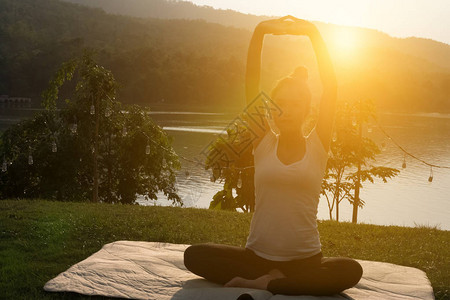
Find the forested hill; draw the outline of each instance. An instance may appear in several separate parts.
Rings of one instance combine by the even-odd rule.
[[[147,18],[180,19],[202,19],[208,22],[216,23],[228,26],[232,26],[249,29],[253,29],[256,24],[262,20],[270,18],[269,16],[258,16],[249,14],[245,14],[232,10],[215,9],[208,5],[200,6],[188,1],[164,0],[74,0],[63,0],[65,1],[84,5],[88,6],[102,8],[106,13],[132,16],[134,17]]]
[[[65,1],[103,9],[107,13],[131,16],[135,17],[148,18],[177,19],[202,19],[209,22],[253,30],[258,23],[266,19],[277,18],[282,16],[260,16],[242,13],[232,10],[215,9],[207,5],[200,6],[188,1],[178,0],[63,0]],[[450,52],[447,44],[441,43],[430,39],[416,38],[398,39],[392,38],[381,32],[374,30],[364,29],[364,35],[371,35],[370,41],[376,44],[383,43],[383,47],[389,47],[405,53],[429,60],[439,65],[450,68]],[[340,26],[316,21],[314,22],[323,31],[332,31]],[[294,14],[294,16],[300,18],[302,17]]]
[[[237,111],[244,107],[244,80],[246,55],[254,24],[267,17],[257,17],[226,10],[240,20],[249,19],[247,26],[244,21],[236,28],[203,20],[144,18],[108,14],[101,10],[54,0],[0,0],[0,94],[38,97],[61,62],[81,53],[85,47],[98,49],[98,60],[113,72],[121,87],[119,97],[122,101],[149,105],[155,108],[222,110]],[[380,110],[401,111],[425,111],[450,112],[450,46],[426,39],[397,39],[377,31],[357,28],[346,28],[320,23],[316,23],[323,34],[335,63],[339,84],[339,100],[367,97],[375,100]],[[306,37],[282,36],[266,36],[263,53],[262,89],[269,92],[277,78],[289,74],[296,65],[306,65],[310,71],[310,86],[317,102],[321,89],[316,59],[309,41]],[[337,37],[346,37],[340,33],[345,29],[345,34],[351,33],[354,45],[343,46]],[[168,6],[181,13],[187,4],[171,1]],[[111,5],[125,3],[130,6],[143,0],[110,0]],[[167,16],[166,10],[160,9],[160,16]],[[191,9],[185,11],[193,14],[196,6]],[[213,8],[203,8],[215,13]],[[163,3],[155,0],[147,3]]]

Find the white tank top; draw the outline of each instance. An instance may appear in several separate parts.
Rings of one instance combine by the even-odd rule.
[[[277,154],[278,136],[270,129],[266,134],[254,150],[253,148],[255,172],[254,180],[255,186],[255,211],[251,221],[250,230],[247,240],[246,247],[252,250],[258,255],[269,260],[280,261],[285,261],[310,257],[321,251],[320,237],[317,228],[317,211],[323,177],[325,173],[328,155],[321,142],[314,127],[310,134],[306,138],[306,151],[302,160],[286,165],[279,160]]]

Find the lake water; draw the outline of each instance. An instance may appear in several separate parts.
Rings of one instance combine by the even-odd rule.
[[[358,212],[358,222],[383,225],[418,226],[435,226],[443,230],[450,230],[450,169],[432,167],[433,180],[429,183],[430,167],[408,156],[406,158],[406,168],[402,169],[404,153],[378,129],[374,127],[371,133],[365,131],[364,135],[373,139],[377,144],[386,143],[386,149],[376,157],[373,165],[387,166],[400,169],[399,175],[385,183],[380,179],[375,179],[375,183],[364,182],[360,197],[365,200],[366,206]],[[152,114],[156,123],[163,127],[174,139],[173,146],[177,153],[188,160],[180,159],[182,167],[177,176],[177,189],[186,207],[208,208],[213,195],[222,188],[222,183],[210,181],[210,173],[197,161],[204,161],[205,156],[201,153],[228,125],[237,116],[232,114],[198,113],[187,112],[183,113],[160,112]],[[450,114],[389,114],[379,114],[379,123],[390,136],[405,150],[428,163],[443,166],[450,166]],[[0,112],[0,128],[3,129],[22,118],[34,114],[33,110],[2,110]],[[340,221],[351,221],[352,207],[345,199],[340,206]],[[172,205],[163,194],[158,194],[158,201],[147,201],[140,197],[137,202],[142,205]],[[329,219],[326,197],[321,196],[318,215],[318,219]],[[189,176],[185,176],[188,170]]]
[[[365,131],[364,135],[370,137],[379,145],[384,142],[386,146],[384,151],[371,164],[396,168],[400,170],[399,175],[385,183],[380,179],[375,179],[375,183],[365,182],[360,196],[367,204],[358,212],[358,222],[383,225],[418,226],[436,226],[443,230],[450,230],[450,169],[432,167],[433,180],[429,183],[430,167],[406,155],[406,168],[402,168],[404,153],[375,126],[371,133]],[[450,114],[379,114],[379,123],[388,134],[406,151],[431,164],[450,167]],[[204,159],[203,150],[212,141],[226,128],[235,115],[192,113],[162,113],[154,114],[155,121],[164,128],[174,139],[173,145],[176,152],[186,158],[196,161]],[[200,164],[181,159],[182,167],[177,178],[177,187],[186,207],[208,208],[213,195],[222,188],[222,184],[210,182],[210,172],[205,170]],[[352,207],[345,199],[340,205],[340,221],[351,221]],[[318,215],[318,219],[329,219],[326,197],[321,196]],[[157,201],[146,201],[140,198],[139,203],[145,205],[171,205],[161,193]],[[189,171],[190,177],[186,177],[185,170]]]

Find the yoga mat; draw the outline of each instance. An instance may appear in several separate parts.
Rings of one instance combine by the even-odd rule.
[[[310,300],[353,299],[357,300],[422,299],[434,299],[433,290],[425,273],[419,269],[380,262],[359,260],[364,270],[363,277],[355,287],[346,290],[342,293],[331,297],[274,295],[267,291],[247,288],[226,288],[221,285],[210,282],[192,273],[185,268],[183,261],[184,250],[190,245],[153,242],[133,241],[117,241],[104,245],[101,249],[84,260],[74,265],[45,284],[44,290],[51,292],[74,292],[85,295],[115,297],[130,299],[185,300],[228,300],[232,299],[277,300]],[[252,296],[241,296],[245,294]]]

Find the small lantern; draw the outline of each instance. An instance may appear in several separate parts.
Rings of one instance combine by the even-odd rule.
[[[433,174],[432,167],[430,167],[430,175],[428,179],[429,182],[432,182],[433,178]]]
[[[71,123],[70,129],[72,133],[72,134],[76,134],[77,132],[77,123],[73,123],[72,125]]]
[[[240,170],[238,176],[237,185],[236,183],[237,188],[242,188],[242,179],[241,172]]]

